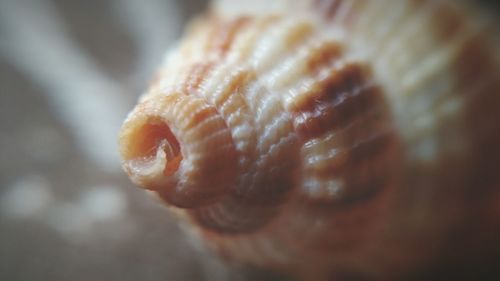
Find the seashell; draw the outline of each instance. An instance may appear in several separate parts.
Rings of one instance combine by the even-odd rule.
[[[124,123],[120,137],[123,167],[134,183],[159,194],[207,245],[228,259],[281,271],[307,280],[400,279],[428,270],[443,262],[467,264],[476,257],[490,257],[500,252],[500,86],[499,44],[495,15],[477,3],[462,1],[305,1],[216,1],[209,12],[194,21],[179,44],[169,51],[153,82]]]

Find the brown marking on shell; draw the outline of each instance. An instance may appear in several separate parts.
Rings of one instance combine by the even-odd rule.
[[[209,40],[208,52],[213,52],[222,56],[226,55],[231,47],[234,40],[238,34],[240,32],[250,23],[251,19],[250,17],[242,16],[229,21],[221,21],[217,16],[213,15],[211,21],[211,36],[209,36]]]
[[[451,38],[455,37],[459,33],[464,31],[464,27],[466,23],[464,22],[460,13],[461,11],[454,4],[450,2],[448,3],[438,3],[438,4],[435,10],[435,17],[432,18],[436,21],[439,21],[439,24],[434,25],[433,35],[439,38],[444,42],[448,41]]]
[[[203,81],[208,75],[213,68],[214,67],[214,63],[206,62],[208,63],[198,63],[193,65],[186,76],[187,80],[185,86],[185,92],[188,93],[198,90]]]
[[[341,6],[341,1],[332,1],[316,0],[314,1],[313,2],[313,9],[320,11],[324,13],[324,17],[329,20],[330,20],[335,17],[336,14]]]
[[[345,126],[351,122],[354,117],[363,112],[376,105],[375,101],[380,97],[380,92],[368,85],[371,81],[367,80],[364,76],[365,72],[361,66],[356,64],[349,64],[339,69],[335,69],[328,75],[326,79],[313,86],[309,93],[302,95],[293,108],[295,116],[294,125],[301,139],[309,139],[320,136],[329,130]]]
[[[327,41],[310,51],[307,60],[305,69],[306,73],[318,73],[326,65],[337,59],[341,55],[342,49],[341,45],[338,42]]]
[[[373,84],[373,79],[366,68],[358,63],[344,63],[340,66],[332,68],[325,77],[312,85],[308,91],[297,96],[289,108],[292,112],[294,117],[294,128],[304,145],[303,150],[303,157],[308,160],[307,155],[314,157],[324,157],[333,148],[337,151],[335,155],[324,161],[319,162],[312,166],[306,164],[303,168],[305,177],[317,178],[318,182],[331,180],[332,190],[325,194],[326,190],[317,194],[313,204],[319,204],[318,200],[328,202],[334,197],[338,204],[349,205],[371,195],[388,181],[388,175],[394,167],[394,153],[390,153],[396,145],[394,141],[395,137],[388,114],[387,104],[380,88]],[[328,42],[310,51],[306,66],[308,72],[316,73],[336,60],[340,54],[341,48],[338,43]],[[316,139],[325,135],[326,133],[339,135],[322,148]]]
[[[363,10],[363,6],[367,6],[367,2],[361,1],[353,1],[331,0],[315,0],[311,2],[310,8],[315,14],[320,15],[322,19],[328,22],[334,22],[347,28],[348,28],[354,19],[358,16],[357,11]]]

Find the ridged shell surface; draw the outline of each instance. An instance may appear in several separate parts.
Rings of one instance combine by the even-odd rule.
[[[125,121],[120,138],[123,166],[134,183],[154,191],[178,213],[209,246],[230,259],[283,271],[309,280],[346,280],[350,277],[373,279],[398,279],[447,259],[467,260],[469,256],[486,255],[500,251],[500,70],[497,20],[479,5],[463,1],[220,1],[213,4],[211,10],[190,24],[185,36],[167,55],[149,89]]]

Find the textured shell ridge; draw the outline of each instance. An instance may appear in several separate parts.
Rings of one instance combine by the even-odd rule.
[[[438,257],[457,258],[468,255],[478,245],[493,244],[491,252],[500,247],[495,235],[500,234],[500,181],[497,164],[500,159],[500,126],[493,120],[500,120],[500,62],[497,20],[481,6],[470,1],[351,1],[347,0],[247,1],[216,0],[207,12],[190,24],[182,40],[168,51],[148,91],[142,95],[137,106],[128,116],[121,131],[120,144],[124,168],[134,183],[153,191],[179,214],[209,247],[229,259],[282,271],[306,280],[343,280],[352,274],[370,280],[398,280],[437,261]],[[443,254],[459,243],[463,245],[463,254],[453,257]]]

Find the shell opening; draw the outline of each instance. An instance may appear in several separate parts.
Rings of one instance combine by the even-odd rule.
[[[179,142],[167,124],[161,120],[157,119],[151,119],[136,127],[128,139],[133,141],[128,143],[124,157],[126,165],[136,176],[149,176],[153,175],[162,176],[171,176],[178,170],[183,158],[181,151]],[[151,186],[146,183],[142,183],[146,188],[157,189]]]

